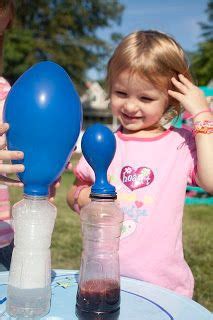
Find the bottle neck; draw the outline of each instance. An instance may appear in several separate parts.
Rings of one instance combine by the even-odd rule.
[[[95,193],[91,192],[89,196],[91,200],[92,201],[96,201],[113,202],[117,199],[117,195],[116,193],[110,194],[105,193],[107,194]]]
[[[48,197],[46,196],[35,196],[24,194],[24,199],[31,200],[48,200]]]
[[[114,202],[116,198],[99,197],[94,196],[90,195],[91,201],[94,202],[105,202],[112,203]]]

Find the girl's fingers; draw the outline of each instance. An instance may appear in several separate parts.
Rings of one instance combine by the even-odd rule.
[[[179,81],[174,77],[173,76],[171,80],[174,85],[180,92],[184,94],[187,93],[188,88],[182,83]]]
[[[68,170],[72,171],[73,167],[71,162],[69,163],[68,164],[66,168]]]
[[[61,182],[61,177],[51,186],[50,190],[51,188],[51,190],[50,194],[52,192],[54,196],[56,193],[56,188],[57,190],[60,186]]]
[[[15,151],[1,150],[0,153],[0,159],[3,160],[18,160],[23,159],[24,155],[24,153],[20,151]]]
[[[2,142],[4,143],[0,144],[0,150],[6,150],[7,145],[5,144],[7,143]],[[2,138],[1,137],[1,139],[2,139]]]
[[[60,187],[60,181],[57,181],[54,186],[56,189]]]
[[[14,173],[23,172],[25,168],[24,169],[24,165],[20,164],[10,165],[12,164],[0,164],[0,173]]]
[[[0,175],[0,181],[2,182],[6,182],[4,183],[11,186],[12,185],[16,185],[23,186],[23,184],[18,180],[14,180],[16,179],[9,178],[3,175]]]
[[[193,85],[191,81],[190,81],[185,77],[183,76],[185,75],[179,74],[178,76],[181,82],[189,88],[191,88]]]
[[[179,101],[181,103],[182,103],[183,95],[183,94],[172,90],[168,90],[168,94],[172,97]]]
[[[5,123],[1,123],[0,126],[0,135],[3,135],[9,128],[9,124]]]
[[[13,188],[13,186],[18,187],[23,187],[23,183],[17,180],[18,181],[12,182],[4,182],[4,185],[6,185],[10,187],[12,186]]]

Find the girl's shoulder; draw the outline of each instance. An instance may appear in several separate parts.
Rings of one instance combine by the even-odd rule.
[[[193,134],[191,130],[185,128],[181,128],[171,127],[171,131],[173,132],[173,135],[179,137],[179,138],[187,141],[193,139],[194,141],[194,137]]]
[[[176,149],[181,150],[187,150],[191,152],[196,152],[196,145],[194,136],[192,131],[188,129],[184,128],[173,128],[173,134],[170,138],[174,137],[174,139],[172,139],[172,143],[176,142],[175,143],[175,144],[178,148]]]

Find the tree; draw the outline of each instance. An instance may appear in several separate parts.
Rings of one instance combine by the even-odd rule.
[[[198,80],[200,86],[201,85],[207,85],[210,81],[212,79],[213,69],[213,14],[213,0],[210,0],[207,7],[206,12],[208,16],[208,23],[200,23],[200,24],[202,31],[202,35],[205,40],[199,44],[198,51],[193,55],[192,64],[192,70]]]
[[[12,31],[8,33],[5,44],[5,71],[6,77],[13,81],[30,66],[35,63],[42,60],[51,60],[57,62],[67,70],[73,80],[77,84],[81,84],[85,77],[85,71],[92,67],[98,66],[108,53],[109,47],[106,41],[97,36],[97,32],[98,28],[108,27],[113,23],[120,24],[122,12],[124,8],[119,2],[119,0],[41,0],[34,1],[28,0],[18,0],[16,7],[16,17]]]

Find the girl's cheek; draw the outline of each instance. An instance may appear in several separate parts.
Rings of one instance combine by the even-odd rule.
[[[118,114],[118,110],[115,108],[111,107],[112,114],[115,116],[119,115]]]
[[[114,112],[119,109],[119,108],[121,104],[118,99],[114,98],[115,99],[111,99],[110,104],[112,112],[114,111]]]

